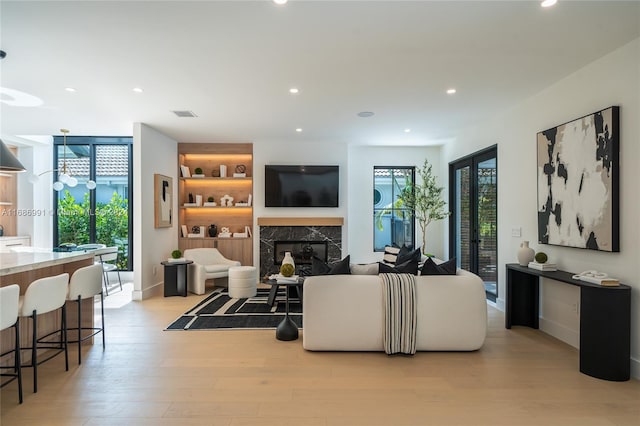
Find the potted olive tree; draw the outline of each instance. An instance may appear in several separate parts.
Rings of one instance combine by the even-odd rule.
[[[442,197],[443,187],[437,186],[436,179],[432,172],[432,165],[425,159],[423,166],[416,171],[421,181],[420,183],[415,183],[408,180],[406,185],[402,190],[398,198],[402,200],[403,205],[414,212],[414,216],[418,223],[422,232],[422,251],[426,251],[426,230],[429,224],[434,221],[443,219],[449,216],[450,212],[445,209],[445,202]]]

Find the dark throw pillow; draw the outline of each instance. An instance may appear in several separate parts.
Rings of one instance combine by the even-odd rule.
[[[345,258],[331,265],[329,265],[321,260],[314,256],[312,259],[312,275],[331,275],[346,274],[350,274],[350,255],[347,255]]]
[[[396,263],[396,266],[391,266],[382,262],[379,263],[379,273],[406,273],[416,275],[418,274],[418,261],[410,259],[400,264]]]
[[[456,275],[457,266],[456,263],[456,259],[454,258],[440,264],[436,264],[430,256],[425,262],[423,266],[421,271],[421,275]]]
[[[397,256],[396,260],[396,264],[404,263],[409,260],[414,260],[419,263],[422,256],[420,248],[414,250],[410,250],[404,246],[403,246]]]

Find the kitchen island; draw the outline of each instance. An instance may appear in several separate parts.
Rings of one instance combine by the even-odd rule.
[[[19,251],[0,251],[0,286],[15,284],[20,285],[20,294],[23,295],[30,283],[39,278],[58,275],[66,272],[71,276],[76,269],[94,264],[94,253],[90,251],[65,252],[61,253],[50,250],[27,247],[21,247]],[[61,313],[59,310],[38,316],[38,336],[42,336],[58,328],[61,320]],[[87,299],[82,302],[82,318],[83,327],[93,327],[93,300]],[[21,346],[26,347],[31,346],[31,320],[23,317],[20,324]],[[0,344],[3,349],[13,347],[12,328],[2,331]],[[69,326],[77,325],[77,309],[74,303],[68,304],[67,311],[67,321]],[[23,354],[24,362],[29,362],[30,356],[26,350]],[[78,337],[70,332],[68,339],[73,340]],[[3,365],[10,364],[14,361],[6,359]],[[91,340],[86,340],[89,345]]]

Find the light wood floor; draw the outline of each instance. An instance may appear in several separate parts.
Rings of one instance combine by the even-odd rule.
[[[15,381],[1,390],[1,426],[22,425],[144,425],[212,425],[219,426],[262,425],[381,426],[426,425],[640,425],[640,382],[636,380],[621,383],[602,381],[579,373],[577,350],[540,332],[525,328],[504,329],[502,313],[490,307],[490,325],[488,337],[481,351],[470,353],[419,353],[413,357],[398,356],[390,357],[382,353],[329,353],[307,352],[302,349],[302,340],[283,342],[275,340],[274,331],[163,331],[164,327],[202,297],[191,295],[187,297],[155,298],[107,310],[107,350],[103,352],[100,344],[85,349],[82,367],[77,365],[75,349],[71,351],[70,372],[64,372],[64,358],[59,357],[43,365],[39,375],[39,393],[31,392],[32,369],[25,369],[25,402],[18,406]]]

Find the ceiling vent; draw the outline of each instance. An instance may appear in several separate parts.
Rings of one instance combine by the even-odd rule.
[[[188,117],[196,117],[198,116],[191,111],[183,110],[173,110],[175,111],[171,111],[178,117],[183,117],[181,118]]]

